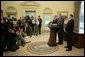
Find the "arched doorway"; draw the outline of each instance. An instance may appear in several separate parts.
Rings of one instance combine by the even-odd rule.
[[[45,26],[45,30],[49,31],[49,29],[46,25],[51,21],[52,14],[52,10],[49,8],[45,8],[44,10],[44,14]]]
[[[6,11],[7,17],[11,19],[13,18],[11,17],[15,17],[16,19],[17,15],[17,10],[13,7],[8,7]]]

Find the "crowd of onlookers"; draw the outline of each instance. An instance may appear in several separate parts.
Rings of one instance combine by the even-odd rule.
[[[1,9],[1,42],[0,40],[1,44],[1,52],[4,53],[2,52],[6,50],[17,51],[15,50],[19,49],[20,44],[21,46],[25,46],[25,44],[30,42],[31,41],[26,42],[25,40],[25,36],[29,36],[32,37],[32,35],[36,35],[41,34],[41,32],[42,20],[40,16],[37,17],[39,18],[37,18],[33,16],[29,17],[31,16],[28,15],[24,17],[20,17],[20,19],[18,19],[14,17],[10,18],[8,15],[8,17],[4,17],[3,12]],[[74,27],[74,23],[73,16],[71,13],[70,15],[66,25],[64,29],[63,23],[64,25],[64,19],[62,15],[60,14],[56,16],[55,17],[52,22],[53,24],[57,24],[55,27],[55,29],[53,29],[55,32],[55,39],[53,40],[56,40],[56,32],[58,33],[58,37],[59,41],[58,44],[63,44],[63,32],[64,32],[66,37],[67,45],[65,48],[69,48],[65,51],[71,51],[72,49],[72,35]],[[53,41],[48,41],[50,42],[54,41],[52,40]],[[50,44],[52,44],[51,42]]]
[[[26,42],[24,38],[25,36],[29,36],[32,37],[32,35],[36,35],[41,34],[41,30],[42,20],[40,16],[37,17],[39,18],[37,18],[33,16],[29,17],[29,15],[24,17],[20,17],[20,19],[18,19],[14,17],[11,18],[7,17],[3,17],[3,12],[1,9],[1,51],[11,50],[12,51],[17,51],[15,50],[19,49],[20,44],[22,46],[23,46],[27,43],[31,42],[30,41]]]

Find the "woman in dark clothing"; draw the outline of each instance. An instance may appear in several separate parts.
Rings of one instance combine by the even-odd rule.
[[[55,15],[53,22],[52,20],[49,24],[50,31],[50,35],[48,43],[49,46],[57,46],[56,39],[56,30],[57,30],[55,26],[53,28],[52,24],[56,24],[57,22],[56,16]]]
[[[28,22],[26,22],[25,31],[27,34],[27,35],[31,37],[32,35],[32,28]]]

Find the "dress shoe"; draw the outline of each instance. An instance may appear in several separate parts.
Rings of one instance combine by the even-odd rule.
[[[68,49],[70,48],[66,49],[66,51],[71,51],[73,49]]]
[[[31,42],[32,41],[28,41],[27,43],[26,41],[26,44]]]
[[[60,45],[64,43],[60,43],[58,41],[59,46]]]
[[[32,35],[29,36],[32,37]]]
[[[26,44],[22,44],[23,48],[25,45]]]
[[[66,45],[64,48],[68,48]]]

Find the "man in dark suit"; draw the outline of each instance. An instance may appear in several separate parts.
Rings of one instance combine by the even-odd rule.
[[[1,42],[0,51],[2,56],[3,56],[3,52],[6,45],[6,27],[5,20],[3,18],[3,11],[1,9],[1,29],[0,27],[1,32],[1,36],[0,41],[1,39],[0,44]]]
[[[63,19],[61,14],[59,14],[57,19],[57,23],[58,31],[57,29],[58,34],[58,38],[59,40],[58,44],[63,44],[63,31],[64,19]]]
[[[67,46],[64,48],[69,48],[65,50],[67,51],[71,51],[72,49],[72,35],[74,27],[74,23],[73,16],[74,15],[70,14],[70,18],[66,25],[65,30],[66,36]]]
[[[39,30],[39,34],[41,34],[41,32],[42,20],[40,17],[41,16],[38,16],[39,24],[38,26]]]

